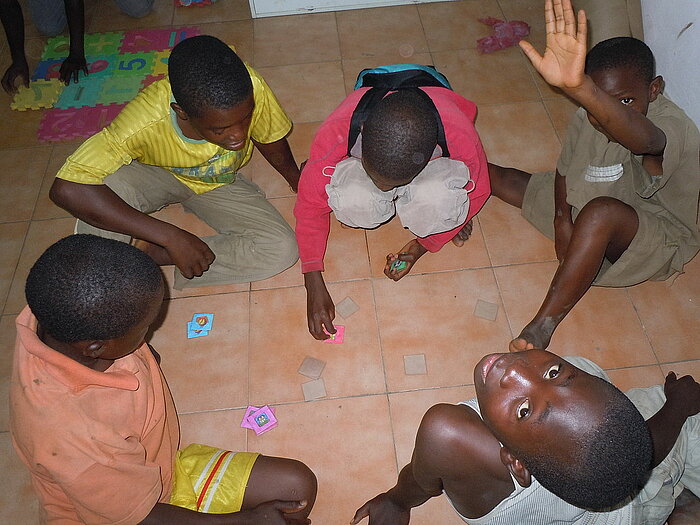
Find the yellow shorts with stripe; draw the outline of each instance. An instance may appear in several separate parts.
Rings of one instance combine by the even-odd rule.
[[[204,445],[192,444],[176,454],[173,487],[170,503],[182,507],[199,512],[215,514],[238,512],[241,508],[245,492],[252,469],[259,453],[233,452]]]

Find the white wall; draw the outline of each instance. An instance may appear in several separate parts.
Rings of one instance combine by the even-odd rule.
[[[655,55],[658,74],[662,75],[666,82],[665,94],[681,107],[682,107],[700,128],[700,0],[642,0],[644,39]]]

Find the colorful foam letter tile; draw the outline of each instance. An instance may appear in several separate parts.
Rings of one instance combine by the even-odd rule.
[[[30,109],[50,108],[54,106],[65,86],[58,80],[39,80],[30,82],[29,87],[20,86],[11,104],[11,109],[22,111]]]

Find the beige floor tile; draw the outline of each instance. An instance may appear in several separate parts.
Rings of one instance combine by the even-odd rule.
[[[76,220],[72,219],[60,219],[32,222],[28,230],[6,302],[3,314],[18,314],[25,305],[24,285],[29,271],[38,257],[52,244],[62,238],[72,234]]]
[[[373,281],[385,371],[389,391],[407,390],[440,386],[468,385],[473,383],[473,368],[486,352],[506,351],[509,340],[508,324],[499,298],[497,286],[491,269],[484,269],[406,277],[397,283],[386,279]],[[425,354],[428,373],[424,375],[405,375],[404,356],[408,354]],[[495,322],[472,315],[478,299],[500,305]]]
[[[476,126],[490,162],[504,166],[510,166],[532,173],[542,171],[554,170],[561,148],[560,143],[549,118],[541,102],[527,102],[514,104],[480,105]]]
[[[415,53],[412,49],[393,50],[389,52],[364,56],[357,58],[343,58],[342,63],[346,91],[348,94],[352,92],[358,76],[362,70],[368,69],[390,64],[404,63],[408,62],[417,64],[428,65],[433,65],[433,60],[431,54],[427,52],[421,53]]]
[[[624,368],[606,371],[614,384],[623,392],[633,388],[641,388],[663,384],[664,382],[664,375],[659,365],[644,366],[631,368]]]
[[[173,15],[172,24],[176,26],[193,25],[201,24],[211,22],[219,22],[250,19],[250,9],[248,0],[219,0],[211,5],[203,7],[175,7]]]
[[[344,11],[336,13],[341,52],[343,59],[352,59],[375,55],[379,53],[393,53],[397,51],[403,56],[410,56],[414,54],[427,52],[428,48],[420,17],[416,6],[397,6],[371,9]]]
[[[15,321],[15,316],[2,316],[0,319],[0,432],[5,432],[9,431],[9,406],[8,401],[10,380],[12,371],[12,364],[16,334]]]
[[[577,355],[589,358],[604,368],[618,368],[654,364],[656,360],[633,306],[624,289],[592,287],[573,309],[560,325],[554,335],[548,350],[561,355]],[[515,336],[530,321],[539,308],[556,269],[556,262],[503,267],[494,269],[510,324]]]
[[[286,112],[295,123],[314,122],[323,121],[345,97],[345,91],[342,68],[339,61],[257,68],[273,90]]]
[[[417,6],[425,32],[429,49],[433,51],[440,51],[471,48],[476,48],[478,39],[489,36],[492,32],[491,27],[482,23],[477,19],[491,17],[502,20],[503,16],[497,0],[460,0],[458,1],[431,3]]]
[[[141,18],[133,18],[123,13],[112,0],[98,0],[98,4],[89,25],[86,25],[87,32],[92,33],[160,27],[172,25],[173,13],[175,8],[173,0],[155,0],[153,10],[148,14]],[[174,25],[185,25],[178,23]]]
[[[686,273],[663,282],[646,282],[628,289],[629,294],[650,339],[655,352],[661,362],[681,361],[700,358],[700,351],[697,344],[700,315],[700,256],[685,266]]]
[[[239,426],[246,409],[239,409],[183,414],[178,415],[181,431],[180,450],[192,443],[197,443],[233,451],[246,451],[248,430]]]
[[[567,127],[579,106],[570,99],[564,96],[560,96],[556,98],[549,98],[543,100],[546,109],[550,117],[561,143],[563,143],[565,138]]]
[[[10,290],[20,256],[24,245],[25,239],[30,223],[28,222],[19,222],[15,223],[10,223],[0,224],[0,305],[4,305],[6,299]]]
[[[486,245],[492,264],[496,266],[521,263],[556,260],[554,242],[542,234],[524,218],[520,215],[520,210],[492,196],[479,214],[479,221]]]
[[[4,101],[0,106],[0,134],[3,138],[2,145],[5,148],[21,148],[42,145],[37,138],[37,131],[43,116],[43,110],[13,111],[8,104],[12,103],[9,97],[3,92],[2,96]]]
[[[367,246],[366,230],[343,227],[331,213],[330,223],[331,227],[324,261],[325,265],[324,278],[327,282],[333,282],[343,280],[367,278],[371,276]]]
[[[524,21],[530,25],[530,34],[526,39],[536,47],[540,52],[544,52],[546,36],[544,17],[543,3],[535,1],[509,0],[498,0],[500,6],[507,20],[511,21],[516,20]]]
[[[162,357],[162,368],[167,379],[179,412],[191,412],[217,409],[246,407],[248,403],[248,344],[249,298],[248,293],[234,293],[201,297],[183,298],[163,303],[167,306],[162,313],[164,319],[153,335],[151,343]],[[211,332],[206,337],[187,339],[187,324],[195,313],[211,313],[215,315]]]
[[[486,104],[540,101],[540,95],[526,65],[526,60],[519,50],[514,48],[504,50],[491,54],[479,54],[476,49],[463,49],[452,51],[432,52],[436,68],[448,78],[454,90],[466,98],[480,105]],[[512,89],[512,86],[518,86],[517,90]],[[494,82],[495,78],[499,78],[498,82]]]
[[[700,360],[691,360],[689,361],[683,361],[667,364],[662,364],[661,367],[664,377],[670,372],[674,372],[679,377],[686,375],[692,375],[696,380],[700,380]]]
[[[54,204],[49,197],[49,191],[55,179],[55,176],[64,163],[67,157],[73,153],[80,144],[74,143],[58,144],[53,146],[49,162],[45,172],[37,200],[34,208],[33,219],[38,220],[71,217],[70,213]]]
[[[358,507],[370,498],[390,488],[396,481],[397,473],[387,399],[385,395],[334,400],[325,400],[277,407],[278,427],[260,436],[249,436],[249,451],[255,451],[270,455],[296,458],[306,463],[314,472],[319,480],[319,490],[316,504],[310,516],[313,523],[326,524],[348,523]]]
[[[295,64],[302,63],[335,61],[340,59],[340,51],[335,14],[331,12],[310,14],[262,18],[254,20],[254,27],[255,63],[257,67]]]
[[[267,291],[255,291],[251,293],[251,329],[250,380],[250,404],[268,404],[304,400],[301,384],[310,380],[297,372],[306,356],[326,362],[322,375],[328,397],[353,396],[376,393],[385,391],[380,349],[375,317],[371,283],[367,280],[329,284],[329,292],[336,303],[348,295],[361,309],[347,319],[336,316],[335,324],[345,325],[345,338],[342,344],[331,344],[315,340],[309,333],[306,318],[306,302],[304,287],[287,288]]]
[[[4,475],[3,489],[0,493],[0,514],[4,523],[15,525],[35,525],[40,522],[39,505],[31,484],[29,473],[16,455],[12,445],[10,436],[8,432],[0,432],[0,470]]]
[[[408,275],[434,272],[486,267],[490,264],[483,238],[478,221],[474,221],[471,237],[462,247],[457,247],[448,241],[439,252],[433,253],[428,252],[419,259]],[[373,277],[384,278],[384,269],[386,265],[386,256],[391,253],[399,253],[404,246],[416,237],[411,232],[403,228],[398,217],[394,217],[391,221],[375,229],[366,232]]]
[[[27,220],[31,218],[52,150],[52,146],[39,146],[41,147],[4,150],[0,160],[0,185],[3,189],[0,199],[0,222]]]
[[[218,38],[228,44],[234,46],[237,54],[245,61],[249,64],[254,64],[253,41],[253,21],[249,19],[236,21],[224,22],[201,23],[197,25],[202,34],[210,35]]]

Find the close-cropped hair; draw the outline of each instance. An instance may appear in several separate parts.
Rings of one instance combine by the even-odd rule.
[[[373,108],[362,128],[362,161],[373,171],[384,178],[401,183],[408,183],[427,165],[437,145],[438,127],[435,111],[424,98],[413,90],[408,89],[397,91],[386,96]]]
[[[631,401],[613,385],[600,378],[595,378],[605,385],[608,395],[604,415],[599,421],[593,422],[585,434],[577,437],[576,442],[571,444],[573,452],[568,462],[554,457],[543,450],[530,454],[523,451],[512,450],[541,485],[565,501],[575,506],[594,511],[605,511],[627,502],[638,493],[646,482],[651,471],[653,456],[653,446],[648,426],[642,416]]]
[[[121,337],[142,320],[156,294],[161,292],[163,284],[161,271],[154,261],[142,251],[125,243],[92,235],[78,234],[61,239],[46,250],[39,258],[30,271],[25,288],[27,302],[42,329],[59,341],[70,343],[93,340],[108,340]]]
[[[615,37],[601,42],[592,48],[586,56],[585,71],[589,75],[595,72],[623,68],[631,68],[636,70],[644,81],[651,82],[655,76],[655,61],[652,51],[643,41],[630,37]]]
[[[183,40],[172,49],[168,64],[168,74],[175,101],[190,116],[201,117],[207,108],[228,109],[239,105],[252,95],[253,87],[250,75],[244,63],[229,46],[217,38],[206,35],[200,35]]]

